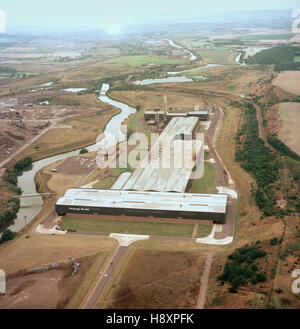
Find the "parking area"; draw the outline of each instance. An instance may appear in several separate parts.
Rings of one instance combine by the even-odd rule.
[[[68,175],[82,175],[86,176],[87,175],[96,168],[97,168],[96,159],[95,157],[86,157],[76,156],[67,159],[57,167],[57,172]]]

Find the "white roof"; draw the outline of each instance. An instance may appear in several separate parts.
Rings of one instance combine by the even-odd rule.
[[[57,201],[57,205],[63,205],[71,207],[101,207],[118,208],[141,209],[174,211],[197,212],[220,213],[226,213],[227,195],[225,194],[199,194],[187,193],[153,192],[129,191],[124,191],[91,189],[71,188],[66,193],[66,194]]]
[[[124,186],[125,184],[128,180],[132,173],[130,172],[123,172],[118,178],[115,182],[111,187],[112,190],[121,190]]]
[[[192,173],[196,158],[193,154],[198,155],[202,150],[204,144],[200,141],[191,141],[173,140],[176,136],[184,134],[192,134],[193,131],[198,121],[197,117],[187,117],[185,118],[177,117],[172,119],[162,133],[158,138],[146,157],[142,160],[139,166],[130,177],[122,189],[125,190],[148,191],[184,192]],[[178,151],[183,150],[184,145],[185,153]],[[161,165],[163,160],[165,165]],[[185,157],[183,155],[191,155]],[[182,156],[182,162],[180,160]],[[167,141],[169,139],[170,143]]]

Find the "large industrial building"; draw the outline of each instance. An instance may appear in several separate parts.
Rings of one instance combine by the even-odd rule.
[[[185,192],[189,180],[197,161],[201,156],[201,152],[203,152],[203,142],[199,140],[198,142],[192,140],[192,135],[198,121],[197,117],[176,117],[171,120],[162,133],[151,148],[146,157],[143,159],[138,167],[128,179],[122,188],[124,190],[148,191],[171,192]]]
[[[145,217],[178,218],[201,220],[210,220],[220,224],[225,222],[227,206],[227,194],[206,194],[184,193],[199,158],[199,154],[203,154],[203,141],[193,140],[194,131],[199,120],[199,116],[183,116],[179,115],[171,119],[150,150],[133,173],[127,172],[120,175],[110,190],[75,188],[69,189],[64,196],[59,199],[56,204],[56,210],[59,215],[64,215],[70,213],[139,216]],[[192,157],[184,160],[183,164],[178,166],[178,150],[185,147]],[[170,165],[166,167],[161,166],[163,157]]]
[[[152,122],[156,123],[165,121],[163,122],[169,123],[173,118],[178,117],[186,118],[187,117],[196,117],[204,121],[209,120],[209,111],[205,110],[200,110],[199,108],[199,104],[195,104],[193,111],[192,109],[177,109],[169,111],[163,111],[158,108],[158,107],[153,110],[145,111],[144,114],[144,119],[150,123]]]
[[[212,220],[216,223],[223,224],[225,221],[227,202],[227,194],[203,194],[183,193],[161,192],[153,192],[104,190],[96,189],[70,188],[65,195],[58,200],[56,204],[56,212],[62,216],[68,213],[87,214],[98,214],[115,215],[140,216],[147,217],[152,216],[166,218],[180,218],[200,220]]]

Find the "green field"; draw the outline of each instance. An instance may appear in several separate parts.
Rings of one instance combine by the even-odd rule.
[[[198,225],[198,229],[196,237],[199,238],[207,237],[211,232],[212,230],[212,226],[210,225],[200,224],[202,225]]]
[[[227,90],[232,91],[233,91],[238,87],[235,85],[231,85],[227,87]]]
[[[215,177],[215,170],[213,164],[207,161],[205,163],[204,170],[204,174],[202,178],[193,180],[191,188],[189,190],[190,193],[217,193],[217,190],[214,185]]]
[[[294,58],[294,62],[300,62],[300,56],[295,56]]]
[[[98,182],[93,185],[92,188],[99,189],[110,189],[111,187],[120,175],[120,174],[124,172],[133,171],[129,168],[115,168],[112,172],[110,176],[102,179]]]
[[[137,234],[148,235],[169,236],[188,237],[192,237],[194,226],[194,224],[168,223],[145,222],[135,221],[109,220],[93,218],[75,218],[69,217],[64,219],[61,225],[62,229],[71,229],[79,231],[99,232],[108,233],[118,233]],[[206,236],[211,232],[211,225],[198,225],[198,235]]]
[[[288,33],[286,34],[282,34],[258,35],[254,35],[239,37],[239,39],[241,39],[244,41],[257,42],[261,40],[283,40],[292,38],[295,35],[292,33]]]
[[[218,47],[219,48],[215,48],[215,50],[204,50],[199,52],[202,57],[204,62],[214,64],[220,64],[224,65],[229,64],[235,64],[235,59],[237,55],[237,52],[226,50],[221,50],[221,46],[220,48]]]
[[[133,65],[137,65],[150,64],[150,63],[158,65],[171,64],[182,64],[186,62],[183,60],[177,59],[173,59],[158,57],[154,57],[145,55],[141,55],[139,56],[127,56],[115,58],[104,62],[107,63],[117,63]]]

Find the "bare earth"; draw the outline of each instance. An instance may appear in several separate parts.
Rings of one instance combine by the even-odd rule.
[[[285,91],[296,95],[300,95],[300,71],[285,71],[281,73],[280,73],[273,83],[274,85],[279,87]]]
[[[48,236],[35,234],[27,239],[23,236],[13,241],[13,243],[5,245],[0,250],[0,268],[4,270],[7,275],[17,272],[21,270],[50,263],[61,261],[71,258],[76,258],[94,254],[101,251],[108,250],[116,246],[116,241],[108,238],[89,236]]]
[[[64,270],[53,270],[46,272],[33,274],[14,278],[7,280],[7,291],[6,295],[0,297],[0,309],[54,309],[58,300],[58,293],[59,289],[58,284],[64,273]],[[41,294],[41,287],[43,292]]]
[[[289,102],[291,103],[284,103],[280,104],[279,110],[282,123],[279,134],[280,139],[289,147],[300,155],[300,137],[299,133],[300,119],[300,103],[295,103]]]

